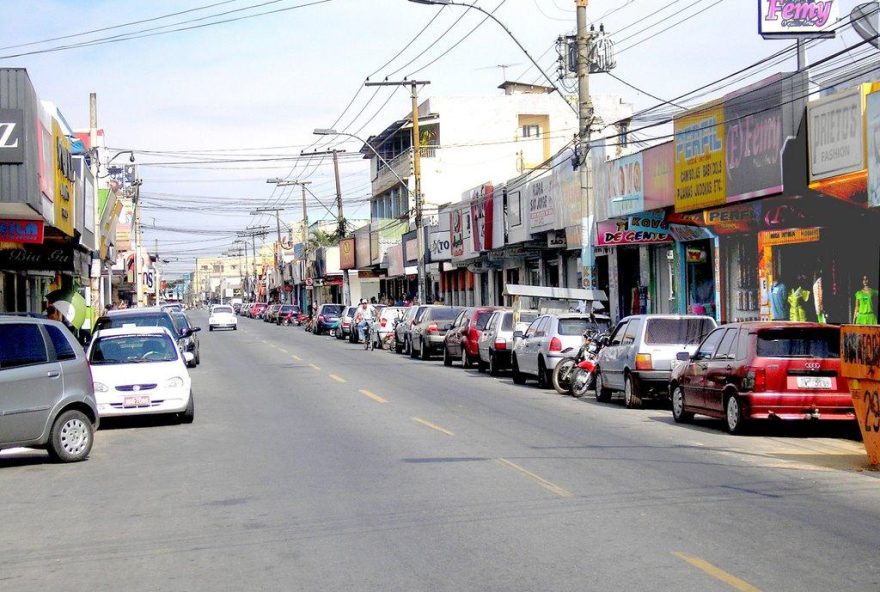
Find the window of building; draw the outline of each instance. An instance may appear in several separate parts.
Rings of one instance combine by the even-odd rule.
[[[522,126],[522,138],[536,138],[540,137],[541,133],[541,127],[537,124],[530,124]]]

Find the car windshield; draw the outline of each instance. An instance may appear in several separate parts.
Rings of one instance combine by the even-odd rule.
[[[356,311],[357,307],[349,307],[346,311],[345,316],[349,317],[353,317]]]
[[[286,312],[284,313],[290,312],[294,312],[298,310],[299,309],[295,306],[291,305],[285,305],[280,308],[281,312]]]
[[[558,334],[566,336],[582,335],[586,331],[600,332],[606,328],[600,324],[585,318],[566,318],[559,319],[558,328]]]
[[[661,318],[648,318],[645,334],[645,343],[653,345],[698,345],[705,336],[715,328],[710,319],[697,318],[687,319]]]
[[[324,305],[323,309],[322,314],[326,315],[337,316],[341,314],[343,310],[343,305]]]
[[[840,333],[838,329],[831,328],[823,329],[809,329],[788,328],[759,331],[758,335],[756,353],[760,357],[783,358],[839,358]]]
[[[126,326],[149,327],[164,327],[170,331],[174,336],[180,333],[168,313],[159,315],[157,314],[140,316],[138,315],[123,315],[99,319],[96,324],[96,331],[111,328],[122,328]]]
[[[94,365],[101,365],[135,363],[167,362],[176,360],[178,355],[175,344],[165,335],[125,335],[122,336],[99,337],[93,345],[90,354],[89,361]]]
[[[233,314],[233,310],[232,307],[226,306],[218,306],[213,309],[212,315],[213,314]]]
[[[485,311],[477,314],[476,323],[476,328],[481,331],[484,330],[487,324],[493,313],[493,311]]]

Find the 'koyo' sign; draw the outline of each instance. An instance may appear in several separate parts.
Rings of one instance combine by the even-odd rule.
[[[764,37],[782,38],[811,37],[835,37],[833,26],[837,20],[839,11],[838,0],[759,0],[759,33]]]

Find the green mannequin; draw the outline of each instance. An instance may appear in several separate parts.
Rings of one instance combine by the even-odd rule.
[[[870,288],[869,284],[869,280],[867,276],[863,276],[862,280],[863,288],[855,293],[855,309],[853,317],[853,323],[860,325],[877,325],[877,318],[874,306],[874,300],[878,294],[877,290]]]

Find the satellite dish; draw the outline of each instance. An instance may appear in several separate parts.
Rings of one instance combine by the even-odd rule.
[[[851,11],[850,16],[851,22],[855,31],[865,40],[870,42],[874,47],[880,49],[880,38],[878,38],[878,15],[880,12],[880,2],[875,1],[865,3],[858,5]]]

